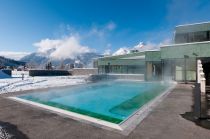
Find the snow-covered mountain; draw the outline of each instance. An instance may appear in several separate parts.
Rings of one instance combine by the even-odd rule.
[[[128,48],[124,47],[123,48],[119,48],[117,51],[112,54],[113,56],[122,55],[130,53],[130,50]]]
[[[8,66],[17,67],[21,65],[25,65],[25,62],[17,61],[12,59],[6,58],[2,56],[0,56],[0,67],[4,67]]]
[[[38,52],[32,53],[22,58],[21,61],[23,61],[27,63],[29,65],[33,65],[35,67],[45,67],[45,65],[49,62],[51,62],[53,66],[57,67],[61,66],[62,63],[64,65],[69,64],[74,64],[79,62],[85,67],[92,67],[93,64],[92,63],[94,58],[97,58],[102,56],[94,52],[83,53],[79,55],[74,58],[57,59],[50,57],[51,52],[55,51],[53,50],[51,50],[46,53],[42,53]]]
[[[159,50],[160,46],[163,45],[162,43],[158,44],[156,44],[149,42],[146,43],[140,42],[138,44],[132,47],[124,47],[120,48],[113,53],[112,55],[114,56],[127,54],[132,53],[140,52],[150,50]]]

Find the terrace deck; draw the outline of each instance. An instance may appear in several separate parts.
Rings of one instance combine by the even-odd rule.
[[[10,94],[0,96],[0,125],[6,126],[9,132],[13,134],[18,138],[42,139],[43,138],[48,139],[52,139],[56,138],[60,139],[65,138],[90,138],[92,139],[97,138],[114,139],[133,138],[131,139],[140,138],[147,138],[175,139],[180,138],[178,139],[198,138],[202,139],[210,137],[210,121],[192,121],[192,108],[193,102],[192,85],[185,85],[179,84],[151,113],[148,117],[147,117],[138,125],[134,131],[127,136],[108,130],[88,124],[76,121],[66,117],[56,114],[50,112],[39,108],[19,103],[5,98],[6,96],[10,96]],[[15,93],[12,95],[16,95],[19,93]]]

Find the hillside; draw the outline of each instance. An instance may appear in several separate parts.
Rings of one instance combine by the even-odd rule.
[[[25,65],[25,62],[18,61],[11,59],[0,56],[0,67],[4,67],[9,66],[17,67],[21,65]]]
[[[73,58],[59,59],[54,59],[49,56],[49,54],[44,53],[46,54],[35,52],[37,53],[32,53],[22,58],[21,61],[23,61],[27,63],[28,65],[32,65],[36,67],[43,67],[47,64],[45,63],[51,62],[53,66],[58,67],[62,64],[64,65],[69,64],[76,64],[80,63],[81,64],[85,67],[92,67],[92,63],[94,58],[100,57],[102,56],[98,54],[93,52],[85,53],[81,54],[76,57],[72,59]]]

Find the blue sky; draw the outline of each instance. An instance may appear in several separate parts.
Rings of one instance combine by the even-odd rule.
[[[109,49],[113,52],[122,47],[131,47],[136,45],[140,42],[158,44],[170,40],[173,34],[174,27],[179,24],[185,24],[189,23],[210,21],[210,0],[0,0],[0,51],[23,52],[34,52],[38,50],[40,46],[34,45],[44,40],[58,40],[70,36],[77,36],[80,45],[85,46],[102,54],[105,50]]]

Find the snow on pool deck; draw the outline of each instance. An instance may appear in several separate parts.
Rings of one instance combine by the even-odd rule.
[[[54,87],[58,87],[65,86],[81,84],[88,82],[86,80],[88,76],[54,76],[36,77],[32,77],[28,76],[27,72],[24,72],[25,77],[23,81],[20,74],[23,72],[19,72],[15,71],[17,72],[13,72],[13,78],[0,79],[0,94],[12,92],[21,91],[31,90],[38,89]]]

